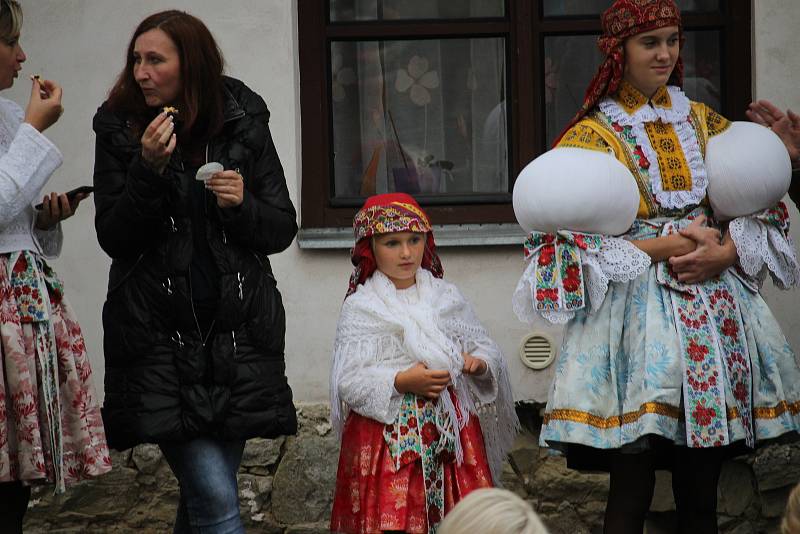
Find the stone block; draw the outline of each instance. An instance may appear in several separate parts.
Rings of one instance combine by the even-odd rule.
[[[538,438],[528,431],[523,429],[517,436],[509,454],[509,461],[512,465],[517,473],[523,477],[531,477],[535,471],[538,462],[539,452]]]
[[[572,504],[566,501],[562,501],[551,511],[547,513],[544,512],[540,513],[540,518],[548,529],[551,534],[592,534],[592,530],[590,526],[585,524]]]
[[[83,482],[73,487],[61,497],[63,500],[57,517],[70,521],[91,520],[110,520],[124,515],[133,505],[133,499],[120,498],[135,491],[137,473],[135,469],[120,466],[114,468],[108,473],[96,479]],[[57,524],[62,524],[60,520]]]
[[[287,439],[286,453],[277,468],[273,482],[272,501],[272,512],[279,523],[289,525],[322,522],[329,518],[333,497],[338,455],[338,442],[333,436],[321,437],[313,434]]]
[[[792,487],[786,487],[773,490],[764,491],[760,491],[761,511],[761,515],[766,518],[777,518],[782,516]]]
[[[163,458],[163,454],[158,446],[153,444],[144,444],[136,446],[132,451],[131,458],[133,464],[140,473],[151,475],[155,474],[159,467]]]
[[[800,442],[787,445],[772,445],[760,449],[753,458],[752,463],[759,491],[770,490],[795,485],[800,479]]]
[[[285,534],[330,534],[327,521],[322,523],[304,524],[291,526],[286,529]]]
[[[756,534],[759,532],[750,522],[745,520],[744,521],[724,530],[725,534]]]
[[[655,483],[654,492],[650,507],[650,512],[667,512],[675,510],[675,504],[672,489],[672,474],[668,471],[662,471],[660,470],[655,472]]]
[[[540,460],[531,483],[532,493],[538,500],[559,503],[563,501],[577,504],[593,501],[607,502],[609,479],[608,474],[591,474],[583,473],[567,468],[565,458],[561,456],[547,455]]]
[[[267,468],[274,466],[278,461],[281,453],[281,449],[285,441],[284,436],[279,438],[270,440],[261,438],[251,439],[247,441],[243,454],[241,463],[241,467],[251,471],[255,470],[262,471],[258,474],[268,474]]]
[[[718,512],[736,517],[744,514],[755,498],[755,479],[750,466],[745,463],[737,461],[730,461],[723,465],[718,486],[719,497],[718,504]]]
[[[268,476],[258,476],[250,474],[240,474],[238,476],[238,484],[240,503],[240,507],[244,515],[245,511],[251,515],[261,512],[264,506],[269,500],[272,488],[273,478]]]

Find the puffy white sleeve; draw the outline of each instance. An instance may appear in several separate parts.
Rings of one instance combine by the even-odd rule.
[[[403,395],[396,391],[394,384],[395,374],[409,366],[407,361],[400,357],[402,350],[397,336],[381,330],[378,324],[370,321],[351,307],[346,299],[340,315],[334,349],[330,388],[331,394],[331,418],[333,427],[340,433],[349,410],[380,422],[390,424],[396,419]]]
[[[52,174],[62,163],[62,155],[55,145],[32,126],[21,121],[21,109],[10,101],[3,99],[0,103],[0,111],[3,115],[0,128],[8,130],[10,121],[18,125],[6,152],[0,158],[0,228],[5,227],[36,200],[41,190]]]
[[[800,284],[800,271],[793,241],[789,233],[789,220],[787,207],[781,202],[776,207],[754,215],[736,218],[729,223],[728,230],[737,250],[739,265],[744,273],[761,283],[769,272],[775,284],[784,290]]]

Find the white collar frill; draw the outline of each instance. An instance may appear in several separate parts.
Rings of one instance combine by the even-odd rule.
[[[601,111],[614,123],[624,126],[630,126],[637,143],[650,163],[647,171],[654,196],[662,207],[669,209],[676,209],[699,204],[705,198],[708,181],[702,152],[695,130],[690,122],[691,102],[681,89],[675,86],[666,86],[670,102],[669,108],[645,103],[630,113],[612,97],[605,97],[598,105]],[[666,124],[672,124],[691,173],[692,183],[692,190],[680,191],[672,191],[664,190],[656,151],[652,145],[645,129],[645,124],[660,121]]]
[[[338,386],[347,358],[358,357],[353,351],[380,354],[379,348],[388,335],[397,339],[407,356],[431,369],[448,370],[454,392],[460,406],[458,411],[449,395],[443,394],[436,403],[436,409],[452,423],[448,428],[439,428],[443,435],[454,433],[456,458],[459,463],[463,460],[459,431],[468,423],[470,415],[477,413],[480,417],[488,459],[497,484],[503,459],[513,443],[519,424],[514,408],[507,368],[499,347],[491,340],[464,297],[454,285],[435,277],[424,268],[416,272],[416,289],[419,299],[410,299],[400,294],[391,281],[378,270],[344,302],[337,330],[331,381],[331,418],[333,427],[340,434],[349,410],[339,397]],[[497,386],[497,395],[492,404],[481,404],[470,391],[469,383],[462,373],[463,362],[462,351],[472,347],[487,363]]]

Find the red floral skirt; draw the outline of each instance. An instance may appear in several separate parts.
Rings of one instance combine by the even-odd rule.
[[[370,534],[385,531],[401,531],[414,534],[424,534],[428,531],[423,474],[420,460],[404,465],[397,471],[384,436],[384,424],[351,412],[344,426],[330,528],[332,532],[348,534]],[[483,438],[478,417],[473,415],[460,434],[464,460],[460,466],[454,461],[444,464],[444,501],[446,513],[472,490],[494,486],[485,451]]]

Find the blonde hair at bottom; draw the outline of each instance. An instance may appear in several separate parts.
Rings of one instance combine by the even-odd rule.
[[[438,530],[438,534],[548,534],[547,530],[530,504],[515,494],[507,490],[496,488],[488,488],[475,490],[462,499],[445,517]]]
[[[784,516],[781,525],[781,534],[800,534],[800,484],[797,484],[790,494],[787,503]]]

